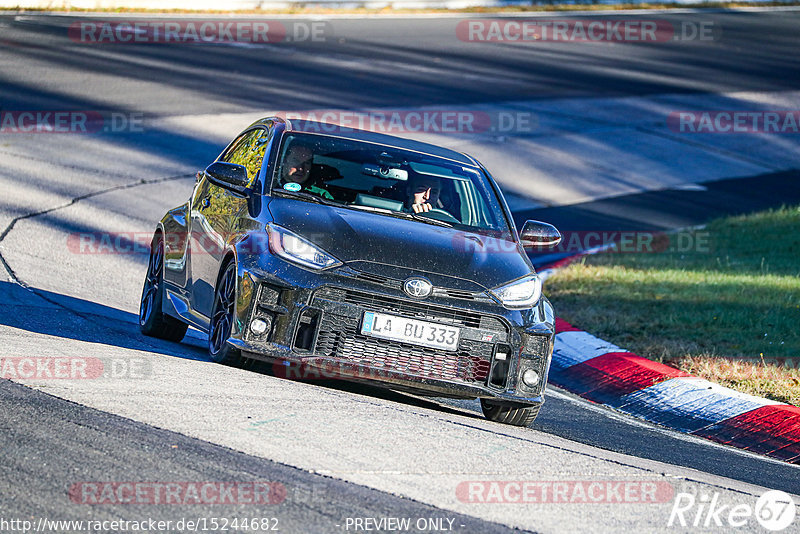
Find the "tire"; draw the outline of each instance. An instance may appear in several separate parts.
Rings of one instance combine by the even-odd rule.
[[[148,265],[148,269],[144,284],[140,301],[139,318],[140,331],[145,335],[171,341],[178,342],[182,340],[186,333],[188,325],[179,320],[164,314],[162,308],[164,287],[163,280],[164,244],[163,238],[159,232],[154,237],[152,242]]]
[[[540,404],[534,405],[512,404],[502,404],[486,399],[480,399],[483,413],[486,418],[494,422],[502,423],[517,426],[526,427],[532,424],[536,418],[542,405]]]
[[[209,343],[208,347],[210,359],[218,363],[237,367],[241,366],[243,359],[240,351],[229,345],[227,341],[231,334],[234,319],[236,295],[236,265],[234,261],[230,261],[224,265],[215,288],[214,304],[209,327]]]

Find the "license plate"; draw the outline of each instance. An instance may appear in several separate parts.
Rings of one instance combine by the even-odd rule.
[[[361,334],[438,349],[453,351],[457,350],[460,332],[459,328],[390,315],[371,312],[365,312],[361,329]]]

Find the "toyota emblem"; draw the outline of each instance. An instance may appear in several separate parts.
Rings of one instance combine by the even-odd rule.
[[[406,280],[403,286],[405,293],[414,298],[425,298],[431,294],[433,287],[430,282],[422,278],[411,278]]]

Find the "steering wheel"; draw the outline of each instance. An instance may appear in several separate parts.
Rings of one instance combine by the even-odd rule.
[[[462,222],[445,210],[437,208],[433,208],[428,211],[421,212],[417,214],[423,216],[428,217],[435,220],[452,223],[460,224]]]

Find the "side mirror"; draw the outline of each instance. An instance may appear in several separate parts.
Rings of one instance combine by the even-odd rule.
[[[562,237],[561,233],[552,225],[539,221],[529,220],[524,223],[520,236],[523,247],[527,248],[532,247],[540,248],[556,246],[561,241]]]
[[[242,165],[216,161],[206,168],[205,173],[211,181],[221,186],[232,190],[240,194],[245,194],[247,189],[248,182],[247,169]]]

